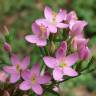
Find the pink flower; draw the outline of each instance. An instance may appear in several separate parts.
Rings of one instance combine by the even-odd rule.
[[[82,46],[79,50],[79,56],[81,60],[85,60],[89,58],[90,58],[91,54],[91,53],[90,49],[86,46]]]
[[[77,49],[81,47],[79,46],[87,45],[87,44],[89,40],[84,38],[84,37],[79,36],[75,36],[72,40],[71,44],[72,42],[72,46],[74,50],[79,50]]]
[[[48,27],[50,31],[50,32],[55,33],[57,32],[57,28],[67,28],[68,26],[68,24],[65,24],[61,22],[64,20],[66,13],[66,11],[62,10],[61,10],[57,13],[53,11],[52,10],[50,7],[45,7],[44,13],[47,23]]]
[[[75,20],[75,22],[78,18],[77,15],[75,11],[72,11],[67,14],[65,19],[63,20],[66,21],[69,23],[71,22],[69,21]]]
[[[8,78],[8,74],[4,73],[6,72],[0,71],[0,82],[6,82]]]
[[[77,38],[79,37],[74,37],[72,42],[73,48],[73,49],[78,51],[80,59],[82,60],[86,60],[87,59],[91,56],[91,52],[87,45],[87,44],[89,40],[82,37]]]
[[[32,24],[32,30],[34,34],[35,35],[28,35],[24,38],[29,42],[32,43],[36,43],[37,46],[41,46],[41,47],[46,45],[47,44],[47,40],[49,36],[49,32],[50,33],[44,21],[42,20],[39,21],[41,22],[37,21],[40,22],[38,24],[40,25],[38,25],[35,23]]]
[[[43,88],[42,90],[41,84],[45,84],[49,82],[51,79],[49,75],[45,75],[41,76],[40,73],[40,65],[39,64],[35,64],[32,68],[31,71],[27,72],[26,71],[23,75],[23,79],[26,81],[23,81],[20,85],[20,89],[25,91],[31,89],[38,95],[41,95],[43,92]]]
[[[68,13],[66,11],[65,15],[64,19],[63,19],[65,24],[68,24],[68,27],[70,27],[70,22],[73,21],[77,21],[77,19],[78,19],[75,11],[72,11]]]
[[[29,69],[27,69],[30,62],[30,59],[27,55],[21,62],[15,54],[14,53],[11,57],[11,60],[12,66],[6,66],[4,67],[4,71],[10,74],[11,78],[10,76],[10,82],[12,83],[16,83],[20,78],[21,75],[22,77],[23,72],[27,71]]]
[[[59,49],[58,49],[56,53],[56,57],[55,58],[53,57],[45,56],[43,59],[45,63],[48,67],[53,69],[53,78],[56,80],[61,81],[63,79],[63,75],[71,76],[74,77],[72,76],[77,76],[78,74],[73,68],[72,70],[72,65],[76,63],[78,59],[78,53],[74,53],[70,55],[66,56],[67,46],[66,42],[64,41],[61,45]]]
[[[70,26],[70,30],[69,35],[73,37],[76,36],[83,36],[83,32],[82,34],[84,28],[87,24],[87,22],[83,21],[77,21],[71,20],[70,23],[69,28]]]

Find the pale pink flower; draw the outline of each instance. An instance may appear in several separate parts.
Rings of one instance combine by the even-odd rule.
[[[77,21],[78,17],[77,19],[77,15],[75,11],[72,11],[68,13],[66,11],[65,16],[63,19],[63,22],[68,25],[69,29],[70,27],[70,22],[73,21]]]
[[[77,21],[71,20],[69,26],[70,29],[69,34],[71,37],[79,36],[83,36],[83,32],[84,28],[87,24],[87,22],[85,21],[78,21],[80,20]]]
[[[0,82],[7,82],[8,76],[8,74],[3,71],[0,71]]]
[[[51,79],[50,75],[46,75],[48,74],[42,76],[41,74],[40,76],[40,65],[39,64],[35,64],[32,68],[31,71],[27,72],[26,71],[23,75],[23,79],[26,81],[23,81],[20,85],[20,89],[25,91],[31,89],[38,95],[41,95],[43,92],[43,87],[42,89],[41,84],[45,84],[49,83],[49,82]]]
[[[70,11],[72,12],[67,13],[66,18],[64,18],[64,22],[65,20],[67,23],[71,23],[69,22],[73,20],[75,21],[79,20],[78,19],[77,15],[75,11]]]
[[[78,74],[73,68],[72,70],[72,65],[74,65],[78,60],[78,53],[74,53],[67,56],[66,57],[67,46],[66,42],[64,42],[60,45],[62,46],[57,50],[56,55],[56,57],[45,56],[43,59],[45,63],[48,67],[53,69],[53,78],[56,80],[61,81],[62,80],[64,75],[70,76],[74,77],[72,76],[77,76]]]
[[[68,26],[68,24],[63,23],[63,21],[66,15],[66,11],[65,10],[61,10],[57,13],[53,11],[52,10],[50,7],[46,6],[44,10],[44,14],[47,22],[48,27],[50,31],[50,32],[55,33],[57,32],[57,28],[67,28]]]
[[[38,46],[42,46],[41,47],[46,45],[47,44],[47,40],[49,36],[50,33],[49,30],[46,25],[44,21],[42,20],[39,21],[41,22],[37,21],[39,22],[38,25],[35,23],[32,24],[32,30],[34,34],[32,35],[27,35],[25,38],[28,42],[33,43],[34,43]]]
[[[91,52],[87,45],[89,40],[82,37],[77,38],[79,37],[74,37],[72,42],[72,46],[75,51],[78,51],[80,59],[82,60],[86,60],[86,59],[90,58],[91,54]]]
[[[27,55],[21,62],[15,54],[14,53],[11,57],[11,60],[12,66],[6,66],[3,68],[5,72],[8,72],[6,73],[10,74],[10,81],[11,83],[15,83],[19,80],[23,73],[24,72],[29,70],[27,69],[30,62],[30,59]]]

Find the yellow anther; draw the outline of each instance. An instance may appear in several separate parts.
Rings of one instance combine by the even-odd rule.
[[[67,66],[67,64],[62,63],[58,66],[62,68],[63,68]]]
[[[56,19],[57,13],[56,12],[52,12],[52,22],[53,24],[56,23]]]
[[[52,16],[56,18],[57,14],[56,12],[52,12]]]
[[[18,71],[22,70],[21,69],[18,63],[16,66],[16,70]]]
[[[36,78],[34,74],[31,79],[32,83],[32,84],[36,83]]]
[[[59,67],[63,68],[67,66],[67,64],[65,60],[64,59],[63,57],[60,61],[59,66]]]
[[[47,31],[46,27],[42,24],[38,27],[40,27],[41,32],[43,32],[43,33]]]

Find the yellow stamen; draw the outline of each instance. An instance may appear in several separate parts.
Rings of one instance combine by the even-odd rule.
[[[67,66],[67,64],[62,63],[58,66],[62,68],[63,68]]]
[[[47,31],[46,27],[42,24],[39,26],[41,31],[40,36],[42,39],[46,39],[45,33],[46,35],[45,31],[46,33]]]
[[[42,31],[43,33],[47,31],[46,27],[42,24],[40,26],[41,33]]]
[[[65,61],[63,57],[60,61],[59,67],[63,68],[67,66],[66,62]]]
[[[18,63],[16,66],[16,70],[18,71],[22,70],[21,69]]]
[[[56,18],[57,14],[56,12],[52,12],[52,17],[53,15],[52,21],[53,23],[56,22]]]
[[[34,74],[31,79],[32,83],[32,84],[36,83],[36,78]]]

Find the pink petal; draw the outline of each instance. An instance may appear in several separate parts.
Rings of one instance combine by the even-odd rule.
[[[62,22],[64,19],[66,15],[66,11],[65,10],[61,10],[61,12],[60,10],[56,17],[56,21],[58,22]]]
[[[60,46],[60,48],[58,48],[56,54],[56,58],[61,58],[66,56],[67,47],[67,43],[64,41],[63,41]]]
[[[52,9],[50,7],[46,6],[44,10],[44,12],[45,18],[51,21],[52,17]]]
[[[35,21],[37,25],[38,23],[39,27],[42,23],[46,28],[47,26],[47,20],[43,18],[39,19],[38,19]]]
[[[12,54],[11,59],[12,65],[16,65],[21,63],[20,62],[18,58],[15,54]]]
[[[71,20],[69,23],[69,28],[72,32],[72,28],[76,22],[76,20]]]
[[[65,52],[67,51],[67,43],[68,42],[65,41],[61,42],[60,47],[64,48]]]
[[[39,26],[35,23],[33,23],[32,26],[32,30],[35,35],[39,35],[40,34],[40,30]]]
[[[89,58],[90,58],[91,54],[91,52],[89,48],[85,46],[83,47],[79,50],[79,56],[81,60],[85,60]]]
[[[3,71],[0,71],[0,82],[6,82],[9,76],[8,75],[8,74]]]
[[[57,31],[57,27],[56,26],[52,24],[48,24],[49,31],[52,33],[56,33]]]
[[[87,22],[83,21],[73,21],[74,23],[71,30],[70,35],[75,36],[80,35],[82,32],[84,28],[87,24]]]
[[[41,85],[37,84],[33,84],[35,85],[32,85],[32,89],[37,95],[41,95],[43,93],[43,89],[42,89]]]
[[[38,38],[37,42],[36,40],[36,45],[41,47],[46,46],[47,42],[47,40]]]
[[[40,64],[34,64],[31,70],[31,74],[34,74],[38,76],[40,75]]]
[[[51,79],[50,75],[46,75],[38,77],[38,83],[41,84],[45,84],[49,83],[49,82]]]
[[[25,91],[31,89],[31,82],[29,81],[23,81],[20,85],[19,87],[20,89]]]
[[[58,23],[55,25],[59,28],[68,28],[69,25],[67,24],[62,23]]]
[[[38,38],[36,35],[27,35],[25,38],[28,42],[32,43],[36,43]]]
[[[58,81],[61,81],[63,77],[63,73],[61,69],[59,68],[55,68],[53,71],[53,78]]]
[[[29,64],[30,64],[30,57],[28,56],[26,56],[21,63],[21,65],[20,65],[22,69],[23,70],[27,69]]]
[[[73,20],[77,20],[78,19],[75,11],[70,11],[72,12],[68,13],[67,18],[68,21]]]
[[[56,65],[57,67],[57,60],[55,58],[51,57],[49,57],[45,56],[43,59],[46,65],[50,68],[55,68]]]
[[[20,73],[13,73],[12,75],[11,73],[10,82],[12,83],[16,83],[20,78]]]
[[[87,22],[83,21],[77,21],[75,25],[74,23],[73,30],[73,31],[80,32],[82,32],[84,28],[87,24]]]
[[[31,73],[29,69],[23,71],[22,70],[21,75],[24,80],[29,80],[31,76]]]
[[[81,48],[82,44],[83,46],[87,45],[88,41],[88,40],[80,36],[77,36],[73,38],[72,43],[72,48],[73,46],[74,50],[77,50],[77,48]]]
[[[78,75],[78,74],[75,70],[70,67],[65,67],[63,71],[64,73],[64,75],[71,76],[73,77]]]
[[[16,73],[16,67],[14,66],[4,66],[3,69],[4,71],[10,74],[12,73]]]
[[[56,52],[56,58],[58,59],[64,57],[65,55],[64,49],[60,47]]]
[[[78,53],[76,53],[78,52],[74,53],[70,55],[69,54],[66,58],[66,61],[68,65],[66,66],[71,66],[76,63],[79,59]]]

